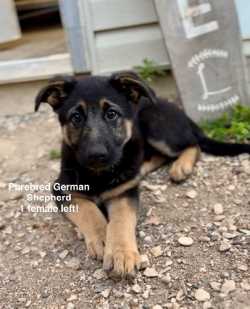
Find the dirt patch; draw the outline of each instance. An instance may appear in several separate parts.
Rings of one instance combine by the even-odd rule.
[[[1,117],[0,130],[0,171],[1,175],[0,232],[0,308],[150,308],[220,308],[245,309],[250,308],[250,260],[249,256],[250,240],[250,158],[247,154],[236,158],[219,158],[203,155],[195,170],[195,174],[186,182],[180,185],[170,183],[166,167],[157,171],[144,180],[141,186],[141,212],[138,228],[138,235],[140,252],[147,256],[144,265],[146,269],[140,271],[132,282],[123,281],[115,282],[102,271],[100,262],[91,260],[86,254],[84,241],[71,224],[59,214],[22,212],[20,207],[25,204],[26,197],[20,193],[8,193],[8,182],[44,184],[55,179],[59,169],[59,162],[49,160],[49,151],[60,147],[60,131],[55,118],[45,110],[37,115]]]

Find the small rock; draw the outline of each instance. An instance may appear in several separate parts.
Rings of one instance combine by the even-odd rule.
[[[210,294],[206,291],[204,289],[200,288],[201,289],[196,290],[195,295],[194,295],[196,300],[201,301],[199,302],[204,302],[209,300],[210,298]]]
[[[27,308],[31,305],[31,300],[28,300],[25,305],[26,309]]]
[[[141,262],[140,267],[142,270],[147,268],[148,266],[149,268],[150,263],[147,255],[141,255]]]
[[[236,233],[232,233],[224,232],[223,235],[224,238],[229,239],[233,239],[237,237],[239,235]]]
[[[221,285],[219,282],[210,282],[210,285],[212,289],[216,291],[220,291]]]
[[[221,288],[221,292],[225,294],[228,294],[236,289],[236,286],[234,281],[232,280],[225,280],[225,281],[222,286]]]
[[[86,276],[84,272],[81,272],[79,275],[79,280],[81,281],[85,281],[86,280]]]
[[[108,298],[110,294],[111,290],[111,288],[109,288],[105,289],[105,290],[101,292],[101,294],[104,298]]]
[[[186,192],[186,196],[191,199],[195,199],[196,198],[198,194],[197,191],[193,190],[190,190]]]
[[[157,304],[158,305],[155,305],[151,308],[154,309],[163,309],[162,306],[161,306]]]
[[[4,231],[5,234],[10,234],[8,235],[12,234],[13,230],[11,226],[8,226]]]
[[[73,294],[66,300],[69,302],[74,301],[78,299],[77,295]]]
[[[212,309],[213,307],[212,303],[208,301],[206,301],[205,303],[204,301],[203,308],[204,309]]]
[[[66,309],[75,309],[75,305],[72,303],[68,303]]]
[[[183,246],[191,246],[193,243],[193,239],[189,237],[183,237],[185,236],[181,237],[178,239],[179,244],[181,244]]]
[[[141,293],[141,289],[142,290],[140,286],[138,284],[134,284],[132,287],[132,291],[137,294]]]
[[[23,253],[21,254],[25,254],[23,255],[30,253],[30,248],[26,247],[21,251]]]
[[[59,254],[59,258],[63,260],[68,254],[70,252],[68,250],[64,250]]]
[[[158,272],[153,267],[151,268],[148,267],[144,272],[144,275],[147,277],[153,278],[154,277],[158,277]]]
[[[142,296],[144,299],[148,299],[150,294],[150,292],[151,291],[147,290],[142,294]]]
[[[250,284],[247,280],[243,280],[241,283],[241,288],[245,290],[246,291],[250,291]]]
[[[98,269],[93,273],[93,277],[98,280],[100,280],[106,278],[107,275],[106,275],[105,271],[101,268],[99,269]]]
[[[241,271],[248,271],[248,266],[246,265],[238,265],[238,267],[237,268]]]
[[[146,235],[144,231],[140,231],[139,233],[139,237],[143,239]]]
[[[156,215],[151,215],[145,222],[146,225],[153,225],[157,226],[161,224],[160,218]]]
[[[202,242],[210,242],[210,238],[206,236],[202,236],[198,239]]]
[[[46,256],[47,253],[43,251],[40,251],[39,254],[40,255],[42,259]]]
[[[147,243],[151,243],[152,241],[152,240],[151,236],[146,236],[144,239],[145,242]]]
[[[165,266],[167,266],[167,267],[172,265],[173,263],[173,261],[171,259],[167,258],[166,261]]]
[[[152,253],[154,257],[158,257],[162,255],[163,253],[161,247],[162,246],[157,246],[151,249],[151,253]]]
[[[169,273],[166,274],[166,275],[161,278],[161,281],[166,284],[168,285],[171,281],[171,277]]]
[[[176,300],[179,302],[183,299],[184,295],[184,293],[182,289],[178,291],[176,295]]]
[[[225,252],[230,250],[231,248],[231,247],[230,243],[224,241],[224,242],[221,243],[219,249],[220,252]]]
[[[220,224],[222,223],[219,223],[225,219],[225,215],[216,215],[214,218],[215,224],[218,224],[216,225]]]
[[[224,212],[223,205],[218,203],[214,205],[213,208],[215,214],[218,215],[222,215]]]
[[[242,166],[242,171],[247,174],[250,175],[250,164],[249,160],[244,160],[241,162]]]
[[[80,267],[80,259],[76,258],[77,257],[72,257],[71,259],[65,262],[65,264],[66,266],[75,270],[78,270]]]

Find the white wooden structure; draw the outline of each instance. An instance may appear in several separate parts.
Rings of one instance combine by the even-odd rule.
[[[250,104],[247,91],[246,65],[242,55],[241,37],[237,15],[234,0],[227,0],[227,4],[221,1],[215,0],[206,0],[205,2],[195,1],[191,5],[191,1],[183,0],[155,0],[166,45],[168,51],[181,98],[185,109],[187,113],[192,119],[196,120],[216,118],[224,112],[230,110],[232,107],[240,102],[243,104]]]
[[[75,3],[77,9],[73,11],[69,9],[72,5],[72,1],[68,0],[60,0],[61,10],[65,27],[74,53],[77,59],[79,55],[78,51],[84,46],[84,54],[81,55],[85,58],[85,67],[80,64],[82,70],[91,71],[94,73],[103,74],[118,70],[127,69],[137,65],[141,63],[143,59],[147,58],[155,60],[159,65],[169,65],[167,52],[165,47],[154,4],[154,0],[77,0]],[[79,40],[79,36],[77,32],[80,28],[82,31],[82,41]],[[79,71],[79,67],[76,67],[76,71]]]
[[[153,0],[59,0],[60,8],[69,45],[70,53],[61,54],[47,57],[5,62],[5,61],[0,62],[0,84],[22,81],[40,79],[46,79],[56,74],[84,73],[89,72],[101,74],[109,73],[116,70],[131,69],[133,66],[141,64],[143,59],[147,58],[152,59],[160,65],[168,67],[170,66],[169,58],[166,50],[155,7]],[[239,5],[240,19],[242,19],[244,38],[244,52],[246,56],[250,56],[250,19],[246,18],[245,8],[250,6],[247,0],[235,0]],[[246,27],[249,28],[249,32],[245,31]]]
[[[15,6],[13,0],[1,0],[0,21],[0,44],[8,43],[16,40],[20,38],[21,36],[20,28],[17,19],[16,11]],[[1,30],[4,29],[4,31]]]
[[[130,69],[134,66],[140,64],[144,58],[148,58],[154,60],[160,65],[169,66],[170,63],[163,36],[160,26],[154,0],[75,0],[74,2],[70,0],[59,0],[61,12],[71,48],[74,68],[76,72],[83,72],[90,71],[94,73],[103,74],[109,73],[117,70]],[[246,24],[245,19],[243,14],[246,0],[235,0],[244,27],[242,33],[246,33],[245,28],[250,26]],[[249,41],[245,41],[244,51],[250,56]],[[82,58],[78,56],[81,51]],[[81,28],[81,34],[78,32]]]

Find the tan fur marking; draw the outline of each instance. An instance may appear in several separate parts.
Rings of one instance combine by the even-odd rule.
[[[73,204],[78,205],[79,211],[66,214],[67,218],[76,225],[84,236],[88,252],[91,257],[101,260],[103,259],[104,249],[104,245],[106,237],[106,232],[107,222],[105,218],[101,212],[96,205],[92,202],[85,199],[77,198],[73,198]]]
[[[59,100],[56,92],[54,92],[48,97],[47,101],[49,105],[50,104],[52,107],[56,107],[56,104],[57,106]]]
[[[130,189],[131,189],[137,186],[140,182],[142,178],[138,175],[133,179],[124,183],[113,189],[109,191],[107,191],[101,194],[100,197],[101,201],[106,201],[117,197],[123,193],[124,193]]]
[[[82,101],[78,104],[82,107],[82,108],[84,112],[87,108],[86,102]]]
[[[142,166],[140,170],[140,174],[138,174],[135,178],[124,183],[109,191],[103,192],[100,196],[100,200],[102,201],[106,201],[115,198],[129,190],[139,185],[140,182],[146,175],[162,166],[165,162],[167,160],[163,157],[159,156],[153,156],[150,161],[145,161]]]
[[[124,141],[124,145],[131,139],[133,131],[133,122],[130,120],[126,119],[125,121],[124,119],[124,124],[126,132],[126,137]]]
[[[62,133],[63,139],[67,145],[71,146],[71,142],[70,142],[67,130],[67,126],[63,126],[62,129]]]
[[[149,161],[145,161],[142,166],[140,170],[140,174],[143,176],[145,176],[151,172],[157,169],[163,165],[166,161],[166,158],[162,156],[153,156]]]
[[[114,273],[119,276],[129,276],[133,275],[136,267],[139,268],[140,266],[140,256],[138,251],[135,232],[137,219],[136,218],[136,207],[131,203],[133,203],[130,199],[126,198],[119,198],[111,201],[108,211],[109,211],[109,217],[110,221],[107,227],[106,245],[105,249],[104,262],[104,269],[109,270],[113,269]]]
[[[152,139],[148,139],[148,143],[157,150],[163,154],[168,156],[171,157],[177,157],[178,155],[178,153],[173,151],[164,141],[156,141]]]
[[[170,176],[170,177],[173,181],[178,182],[185,180],[186,178],[192,174],[194,166],[198,159],[200,154],[200,148],[197,146],[192,146],[194,147],[190,147],[183,151],[179,157],[172,165],[169,172]]]
[[[102,98],[99,102],[99,104],[102,110],[103,108],[104,110],[105,104],[107,104],[107,100],[103,98],[103,100]]]

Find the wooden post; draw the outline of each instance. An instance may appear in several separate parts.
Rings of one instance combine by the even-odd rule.
[[[59,6],[63,24],[67,39],[73,67],[74,73],[79,74],[88,72],[92,71],[92,56],[90,48],[89,40],[87,32],[88,23],[87,22],[87,17],[82,19],[82,7],[84,4],[87,5],[86,3],[80,0],[73,1],[69,0],[59,0]]]
[[[234,0],[221,1],[215,0],[155,0],[156,7],[159,17],[160,23],[176,80],[185,110],[190,117],[196,121],[204,119],[212,119],[218,117],[221,113],[226,111],[239,102],[243,104],[250,104],[248,96],[246,77],[246,69],[242,52],[240,32]]]
[[[1,0],[0,3],[0,44],[4,44],[5,45],[10,42],[14,41],[20,38],[21,38],[21,34],[18,20],[15,7],[13,0]]]

